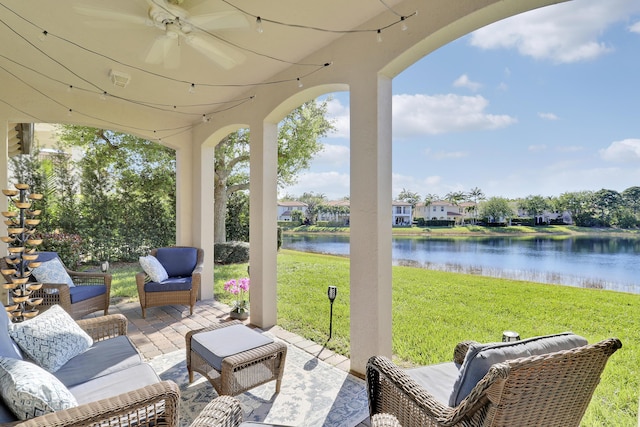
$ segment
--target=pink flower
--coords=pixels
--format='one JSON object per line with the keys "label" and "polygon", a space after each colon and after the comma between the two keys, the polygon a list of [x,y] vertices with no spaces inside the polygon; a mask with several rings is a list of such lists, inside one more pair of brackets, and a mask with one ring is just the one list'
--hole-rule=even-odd
{"label": "pink flower", "polygon": [[249,292],[250,284],[250,279],[247,277],[238,280],[232,279],[228,281],[224,284],[224,290],[236,296],[236,308],[239,308],[243,310],[247,310],[247,303],[246,296]]}

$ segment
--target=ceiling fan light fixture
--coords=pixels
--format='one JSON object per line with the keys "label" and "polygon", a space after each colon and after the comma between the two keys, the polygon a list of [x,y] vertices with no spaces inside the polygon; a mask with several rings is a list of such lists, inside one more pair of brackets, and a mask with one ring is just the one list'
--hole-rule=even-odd
{"label": "ceiling fan light fixture", "polygon": [[131,77],[128,74],[114,70],[110,70],[110,79],[112,83],[116,86],[124,88],[127,86],[130,81]]}

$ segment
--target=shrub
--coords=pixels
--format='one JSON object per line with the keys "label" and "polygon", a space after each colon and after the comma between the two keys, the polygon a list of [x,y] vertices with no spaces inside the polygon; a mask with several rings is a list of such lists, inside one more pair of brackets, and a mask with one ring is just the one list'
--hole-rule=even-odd
{"label": "shrub", "polygon": [[80,255],[83,251],[83,244],[82,239],[78,234],[56,233],[43,233],[40,237],[44,240],[38,249],[40,251],[57,252],[59,257],[70,270],[77,270],[82,260]]}
{"label": "shrub", "polygon": [[232,264],[245,263],[249,261],[249,243],[245,242],[233,241],[232,242],[216,243],[214,246],[214,262],[217,264]]}

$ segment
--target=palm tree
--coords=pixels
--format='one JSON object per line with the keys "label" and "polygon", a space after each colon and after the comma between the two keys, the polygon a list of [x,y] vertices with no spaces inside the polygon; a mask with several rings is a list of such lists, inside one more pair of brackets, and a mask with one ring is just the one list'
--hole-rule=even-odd
{"label": "palm tree", "polygon": [[474,209],[473,207],[474,213],[474,225],[477,221],[477,215],[478,211],[477,207],[478,205],[478,201],[481,201],[486,199],[485,195],[480,188],[476,187],[475,187],[470,190],[470,191],[468,195],[469,199],[471,199],[475,204]]}

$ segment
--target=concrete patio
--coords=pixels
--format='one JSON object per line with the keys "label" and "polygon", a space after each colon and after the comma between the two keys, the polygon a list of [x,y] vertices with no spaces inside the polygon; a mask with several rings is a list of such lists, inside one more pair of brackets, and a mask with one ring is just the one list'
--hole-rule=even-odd
{"label": "concrete patio", "polygon": [[[142,318],[140,306],[136,300],[126,299],[112,300],[109,310],[110,314],[121,313],[128,319],[128,335],[145,359],[149,360],[161,355],[185,349],[185,335],[187,331],[204,327],[229,320],[228,314],[230,307],[214,300],[198,301],[195,306],[193,315],[189,316],[188,306],[164,306],[147,309],[147,318]],[[350,360],[344,356],[335,353],[314,342],[301,337],[277,326],[273,326],[267,330],[275,336],[317,357],[321,360],[339,369],[349,372],[350,368]],[[357,427],[370,427],[368,418],[357,425]],[[94,317],[101,316],[100,311],[87,317]]]}

